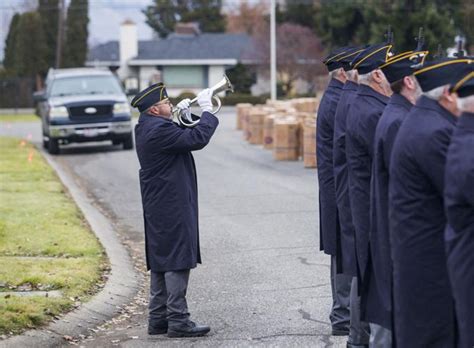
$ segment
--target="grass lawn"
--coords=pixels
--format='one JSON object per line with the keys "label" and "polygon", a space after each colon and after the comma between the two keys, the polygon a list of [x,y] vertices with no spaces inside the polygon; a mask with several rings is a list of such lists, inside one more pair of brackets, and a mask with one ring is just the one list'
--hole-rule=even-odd
{"label": "grass lawn", "polygon": [[[86,300],[103,282],[103,273],[108,267],[104,251],[77,208],[52,170],[34,147],[21,139],[0,137],[0,331],[0,335],[19,333],[25,329],[42,325],[57,315],[72,308],[80,302]],[[53,297],[37,296],[25,297],[1,294],[7,291],[38,291],[60,290],[62,297]]]}
{"label": "grass lawn", "polygon": [[41,118],[34,114],[0,114],[0,123],[21,122],[40,122]]}

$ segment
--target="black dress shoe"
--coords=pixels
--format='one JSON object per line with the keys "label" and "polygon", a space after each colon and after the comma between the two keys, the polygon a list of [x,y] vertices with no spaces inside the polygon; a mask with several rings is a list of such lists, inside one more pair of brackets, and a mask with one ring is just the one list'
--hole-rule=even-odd
{"label": "black dress shoe", "polygon": [[367,348],[370,346],[367,344],[355,344],[348,342],[347,341],[346,347],[349,348]]}
{"label": "black dress shoe", "polygon": [[349,334],[349,330],[346,328],[332,328],[332,336],[348,336]]}
{"label": "black dress shoe", "polygon": [[197,337],[206,335],[210,330],[209,326],[202,325],[198,325],[191,321],[187,322],[189,323],[178,325],[174,325],[169,327],[168,332],[168,337],[176,338],[183,337]]}
{"label": "black dress shoe", "polygon": [[151,335],[155,335],[166,334],[168,330],[168,324],[165,320],[164,322],[153,323],[149,323],[148,328],[148,334]]}

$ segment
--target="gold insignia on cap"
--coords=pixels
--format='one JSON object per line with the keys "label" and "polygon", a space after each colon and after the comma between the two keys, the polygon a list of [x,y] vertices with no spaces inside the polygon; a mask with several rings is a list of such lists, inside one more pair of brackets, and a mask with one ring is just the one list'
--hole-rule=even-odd
{"label": "gold insignia on cap", "polygon": [[423,57],[421,62],[419,63],[423,64],[426,58],[426,57],[429,53],[429,51],[409,51],[402,53],[395,56],[390,59],[383,65],[379,68],[383,68],[388,66],[392,64],[407,58],[410,60],[414,60],[414,59],[419,57]]}

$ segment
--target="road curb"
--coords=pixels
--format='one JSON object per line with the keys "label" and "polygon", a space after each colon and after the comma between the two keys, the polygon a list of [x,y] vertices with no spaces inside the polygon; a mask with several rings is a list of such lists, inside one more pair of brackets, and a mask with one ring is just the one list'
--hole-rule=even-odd
{"label": "road curb", "polygon": [[89,301],[78,308],[64,315],[58,320],[41,329],[27,331],[21,335],[12,337],[0,342],[0,347],[57,347],[69,344],[64,337],[69,336],[76,339],[81,335],[87,336],[93,333],[93,329],[121,313],[122,307],[129,303],[139,291],[142,276],[135,271],[132,261],[127,251],[120,241],[111,223],[101,211],[93,205],[93,201],[67,173],[57,164],[52,160],[51,156],[42,149],[38,149],[56,173],[63,184],[67,189],[104,248],[110,262],[111,270],[109,277],[103,289]]}

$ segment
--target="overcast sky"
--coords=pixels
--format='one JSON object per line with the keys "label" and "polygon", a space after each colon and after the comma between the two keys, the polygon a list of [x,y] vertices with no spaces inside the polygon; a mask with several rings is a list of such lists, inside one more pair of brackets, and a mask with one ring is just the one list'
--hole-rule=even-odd
{"label": "overcast sky", "polygon": [[[152,30],[145,22],[145,17],[141,11],[154,1],[150,0],[89,0],[89,45],[93,45],[111,40],[118,40],[120,24],[126,19],[131,19],[137,24],[139,39],[150,39],[152,36]],[[35,9],[37,0],[0,0],[1,21],[0,26],[0,58],[3,59],[4,51],[4,43],[8,30],[11,18],[15,12]],[[223,0],[228,9],[234,7],[242,0]],[[65,0],[68,4],[70,0]],[[250,0],[253,2],[258,0]]]}

